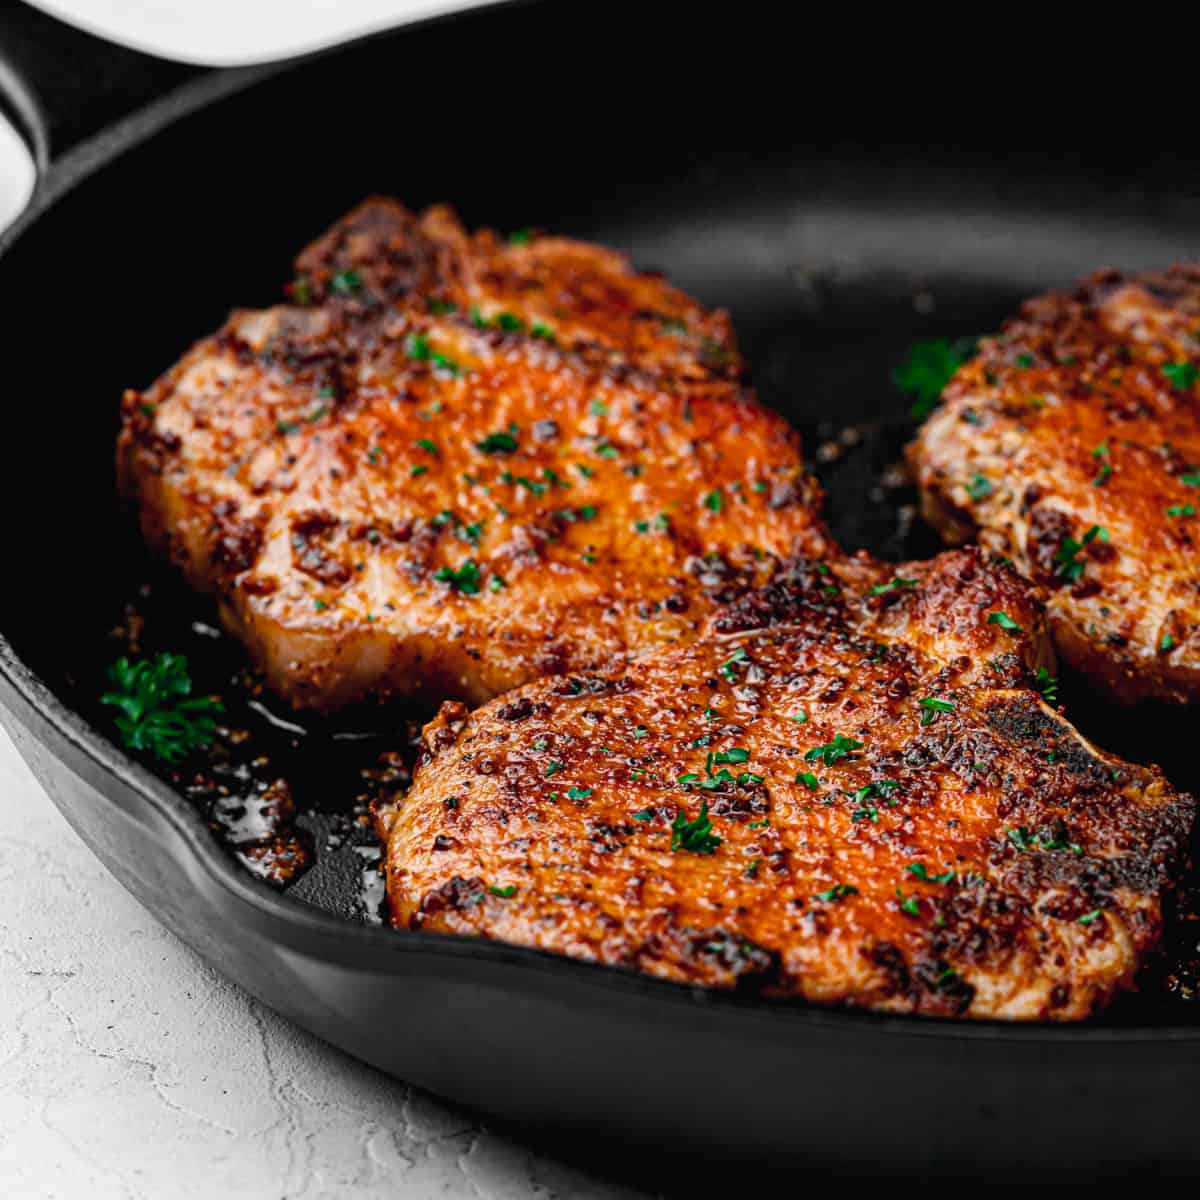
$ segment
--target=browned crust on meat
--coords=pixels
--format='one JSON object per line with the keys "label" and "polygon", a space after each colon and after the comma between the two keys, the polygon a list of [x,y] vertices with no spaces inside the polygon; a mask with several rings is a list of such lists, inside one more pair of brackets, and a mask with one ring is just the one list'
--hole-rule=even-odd
{"label": "browned crust on meat", "polygon": [[[359,320],[385,309],[411,305],[453,309],[465,322],[493,321],[502,313],[532,329],[539,324],[554,330],[556,342],[593,363],[679,378],[738,378],[745,369],[727,312],[708,310],[656,274],[634,271],[623,254],[591,244],[523,231],[508,240],[487,229],[468,234],[450,208],[438,205],[417,216],[392,200],[376,196],[360,204],[299,256],[293,290],[318,302],[332,302]],[[340,291],[331,284],[344,272],[356,273],[363,287]]]}
{"label": "browned crust on meat", "polygon": [[1141,275],[1099,272],[1071,292],[1055,292],[1031,301],[950,381],[943,400],[908,451],[928,518],[952,542],[974,535],[1047,589],[1051,623],[1060,655],[1124,704],[1152,698],[1185,704],[1200,698],[1200,383],[1200,265]]}
{"label": "browned crust on meat", "polygon": [[300,257],[299,305],[236,314],[146,392],[127,394],[117,455],[121,488],[137,504],[146,539],[174,560],[194,585],[216,594],[225,623],[243,640],[275,689],[294,705],[332,709],[369,695],[414,694],[482,700],[547,672],[589,669],[657,644],[690,639],[719,602],[765,580],[793,553],[822,556],[831,545],[819,517],[820,490],[803,472],[798,437],[736,378],[741,367],[726,320],[606,249],[540,236],[514,246],[487,232],[468,236],[444,208],[415,217],[390,201],[365,203]]}
{"label": "browned crust on meat", "polygon": [[[1195,807],[1156,771],[1124,763],[1090,746],[1029,684],[1045,633],[1037,597],[1009,571],[970,549],[893,571],[869,563],[796,563],[788,578],[736,600],[693,645],[658,651],[620,670],[538,681],[469,714],[449,706],[425,729],[423,757],[406,800],[380,816],[393,921],[402,927],[490,937],[681,981],[899,1012],[1062,1021],[1087,1016],[1126,986],[1160,935],[1162,895],[1182,862]],[[705,802],[719,846],[672,846],[675,821],[696,821]],[[847,753],[822,760],[839,736]]]}

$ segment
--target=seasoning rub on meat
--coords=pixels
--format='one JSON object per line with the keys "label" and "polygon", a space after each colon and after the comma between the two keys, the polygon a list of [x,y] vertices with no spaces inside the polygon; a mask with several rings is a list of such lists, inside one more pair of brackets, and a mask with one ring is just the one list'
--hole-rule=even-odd
{"label": "seasoning rub on meat", "polygon": [[828,552],[816,486],[804,475],[796,434],[747,389],[729,323],[655,276],[635,274],[620,255],[588,244],[524,233],[505,241],[488,232],[468,235],[445,208],[415,217],[393,202],[374,199],[354,211],[300,257],[289,306],[235,313],[220,332],[198,344],[148,391],[126,395],[117,461],[122,489],[136,503],[147,540],[170,555],[195,586],[216,595],[224,622],[246,645],[273,687],[292,704],[329,710],[368,696],[419,693],[478,702],[545,673],[589,669],[657,644],[688,641],[720,601],[771,578],[783,557]]}
{"label": "seasoning rub on meat", "polygon": [[1029,1020],[1084,1018],[1128,986],[1161,932],[1163,898],[1184,856],[1195,804],[1152,769],[1129,765],[1094,748],[1043,698],[1035,686],[1043,661],[1043,609],[1015,573],[970,549],[893,570],[865,560],[796,563],[790,575],[732,603],[693,644],[656,651],[625,667],[537,681],[472,713],[449,703],[424,732],[424,752],[408,796],[378,812],[393,921],[404,928],[483,936],[691,983],[889,1011]]}
{"label": "seasoning rub on meat", "polygon": [[978,356],[960,369],[909,451],[928,519],[952,542],[974,537],[1047,589],[1052,630],[1060,655],[1122,703],[1154,699],[1187,704],[1200,699],[1200,266],[1180,266],[1165,272],[1129,276],[1102,271],[1071,291],[1051,293],[1028,302],[998,337],[983,340]]}

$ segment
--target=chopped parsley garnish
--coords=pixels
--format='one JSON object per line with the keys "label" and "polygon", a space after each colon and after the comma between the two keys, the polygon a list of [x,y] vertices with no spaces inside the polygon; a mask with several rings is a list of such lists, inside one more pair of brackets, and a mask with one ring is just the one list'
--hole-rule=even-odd
{"label": "chopped parsley garnish", "polygon": [[736,764],[745,762],[749,759],[750,755],[749,751],[744,748],[739,747],[735,747],[728,750],[717,752],[713,757],[713,761],[717,763],[732,763]]}
{"label": "chopped parsley garnish", "polygon": [[551,761],[546,768],[544,774],[548,777],[560,771],[565,770],[565,766],[561,763],[556,761]]}
{"label": "chopped parsley garnish", "polygon": [[908,915],[916,917],[921,917],[920,903],[919,898],[915,895],[911,895],[906,898],[902,888],[898,886],[896,889],[896,895],[900,902],[899,908]]}
{"label": "chopped parsley garnish", "polygon": [[362,288],[363,282],[358,273],[352,270],[344,270],[332,276],[330,286],[334,292],[345,295],[352,294]]}
{"label": "chopped parsley garnish", "polygon": [[638,520],[633,523],[633,528],[639,533],[664,532],[670,529],[670,518],[664,513],[660,513],[652,520]]}
{"label": "chopped parsley garnish", "polygon": [[435,572],[434,578],[439,581],[449,583],[454,590],[464,594],[477,594],[480,589],[480,581],[481,575],[478,565],[471,559],[466,559],[456,570],[445,564]]}
{"label": "chopped parsley garnish", "polygon": [[1112,472],[1110,457],[1110,450],[1107,442],[1102,442],[1093,449],[1091,453],[1100,463],[1098,474],[1092,479],[1092,485],[1098,487],[1102,486],[1106,483]]}
{"label": "chopped parsley garnish", "polygon": [[1167,515],[1173,517],[1194,516],[1197,510],[1193,504],[1190,503],[1171,505],[1165,509]]}
{"label": "chopped parsley garnish", "polygon": [[526,245],[532,240],[533,236],[532,230],[528,228],[522,228],[510,234],[508,240],[511,245]]}
{"label": "chopped parsley garnish", "polygon": [[[740,773],[736,778],[724,767],[714,773],[713,766],[728,763],[742,763],[750,759],[749,751],[739,747],[717,753],[710,751],[706,757],[704,778],[695,772],[687,772],[677,777],[677,782],[686,790],[694,786],[711,791],[718,790],[726,784],[736,784],[742,786],[763,783],[764,776],[748,771]],[[706,736],[691,744],[694,746],[708,745],[710,739]]]}
{"label": "chopped parsley garnish", "polygon": [[547,485],[537,481],[531,480],[524,476],[510,477],[507,472],[504,481],[514,483],[518,486],[523,487],[533,495],[539,498],[543,497],[547,491]]}
{"label": "chopped parsley garnish", "polygon": [[573,786],[566,792],[569,800],[576,801],[586,799],[592,795],[592,789]]}
{"label": "chopped parsley garnish", "polygon": [[971,500],[980,501],[991,495],[993,489],[990,481],[984,475],[976,473],[972,478],[965,489]]}
{"label": "chopped parsley garnish", "polygon": [[642,822],[647,822],[652,820],[654,816],[654,809],[645,809],[632,814],[632,819]]}
{"label": "chopped parsley garnish", "polygon": [[1163,653],[1169,652],[1174,647],[1175,642],[1172,636],[1168,633],[1163,633],[1159,646],[1159,651]]}
{"label": "chopped parsley garnish", "polygon": [[820,780],[812,772],[799,772],[795,777],[795,782],[804,785],[810,792],[817,792],[820,787]]}
{"label": "chopped parsley garnish", "polygon": [[806,762],[820,761],[827,766],[835,765],[839,761],[847,757],[853,752],[862,748],[864,743],[837,733],[831,741],[807,751],[804,756]]}
{"label": "chopped parsley garnish", "polygon": [[745,648],[738,648],[732,655],[719,666],[718,672],[731,682],[736,681],[735,667],[746,662],[748,658]]}
{"label": "chopped parsley garnish", "polygon": [[953,711],[955,706],[953,702],[931,697],[922,697],[918,703],[922,710],[921,719],[921,725],[926,726],[936,719],[936,715]]}
{"label": "chopped parsley garnish", "polygon": [[916,422],[923,421],[937,404],[945,387],[955,373],[975,352],[975,339],[962,338],[957,340],[939,339],[917,342],[911,346],[907,358],[893,373],[893,381],[902,394],[912,398],[911,417]]}
{"label": "chopped parsley garnish", "polygon": [[703,499],[703,506],[718,515],[722,511],[723,503],[722,492],[718,489],[712,489]]}
{"label": "chopped parsley garnish", "polygon": [[1047,851],[1068,851],[1076,855],[1082,855],[1082,848],[1069,840],[1065,827],[1061,822],[1057,822],[1058,827],[1057,831],[1052,830],[1049,835],[1045,833],[1032,833],[1025,825],[1005,829],[1006,835],[1016,848],[1023,852],[1032,852],[1040,848]]}
{"label": "chopped parsley garnish", "polygon": [[1058,680],[1044,666],[1039,668],[1035,684],[1045,700],[1049,703],[1056,702],[1058,695]]}
{"label": "chopped parsley garnish", "polygon": [[951,967],[947,967],[935,978],[935,984],[939,991],[948,992],[958,989],[961,982],[961,977],[957,971]]}
{"label": "chopped parsley garnish", "polygon": [[840,901],[850,896],[859,894],[858,889],[850,884],[839,883],[815,895],[815,899],[824,902],[833,902]]}
{"label": "chopped parsley garnish", "polygon": [[672,851],[684,851],[700,854],[711,854],[722,844],[722,839],[712,834],[712,823],[708,816],[707,802],[702,802],[698,816],[692,821],[688,821],[684,812],[680,811],[673,822],[671,847]]}
{"label": "chopped parsley garnish", "polygon": [[807,712],[803,710],[799,710],[797,713],[790,715],[789,719],[794,722],[800,724],[807,723],[809,718]]}
{"label": "chopped parsley garnish", "polygon": [[1025,632],[1023,627],[1012,619],[1005,611],[994,611],[989,614],[988,623],[996,625],[1005,631],[1020,634]]}
{"label": "chopped parsley garnish", "polygon": [[1109,535],[1106,529],[1095,524],[1085,532],[1080,542],[1068,535],[1064,537],[1054,557],[1055,568],[1060,577],[1070,582],[1077,582],[1082,576],[1086,565],[1078,556],[1090,542],[1098,539],[1104,542],[1109,542]]}
{"label": "chopped parsley garnish", "polygon": [[1016,356],[1013,364],[1019,368],[1026,369],[1034,366],[1034,360],[1033,356],[1027,353],[1023,353]]}
{"label": "chopped parsley garnish", "polygon": [[414,333],[409,336],[405,345],[406,354],[413,360],[430,362],[434,367],[454,376],[460,375],[460,368],[454,361],[433,349],[427,337],[420,333]]}
{"label": "chopped parsley garnish", "polygon": [[1200,368],[1190,361],[1163,364],[1161,368],[1163,374],[1174,388],[1185,390],[1191,389],[1200,377]]}
{"label": "chopped parsley garnish", "polygon": [[500,431],[488,435],[481,441],[476,444],[476,448],[485,453],[513,453],[519,448],[519,442],[512,432],[506,431]]}
{"label": "chopped parsley garnish", "polygon": [[1006,835],[1019,850],[1026,851],[1033,849],[1036,844],[1036,839],[1031,836],[1026,826],[1019,826],[1006,829]]}
{"label": "chopped parsley garnish", "polygon": [[497,593],[507,587],[507,582],[501,575],[492,575],[489,580],[489,590],[493,593]]}
{"label": "chopped parsley garnish", "polygon": [[191,751],[211,745],[216,733],[215,714],[224,710],[221,702],[213,696],[192,697],[193,685],[186,656],[162,652],[154,658],[134,662],[123,656],[110,666],[108,676],[116,689],[101,695],[101,704],[119,708],[115,723],[127,748],[148,752],[168,763],[175,763]]}
{"label": "chopped parsley garnish", "polygon": [[896,576],[892,580],[885,584],[878,584],[873,586],[870,590],[871,595],[880,595],[908,587],[913,587],[917,585],[918,580]]}
{"label": "chopped parsley garnish", "polygon": [[410,477],[418,477],[429,472],[429,467],[420,463],[419,465],[415,465],[410,468]]}
{"label": "chopped parsley garnish", "polygon": [[487,318],[483,317],[478,308],[473,308],[471,315],[473,323],[482,328],[486,328],[489,324],[493,327],[500,329],[506,332],[523,332],[526,327],[525,323],[521,318],[510,312],[500,312],[489,322]]}
{"label": "chopped parsley garnish", "polygon": [[423,450],[435,457],[439,457],[440,453],[438,447],[432,440],[425,438],[421,438],[416,440],[414,444],[418,448]]}
{"label": "chopped parsley garnish", "polygon": [[1103,909],[1096,909],[1077,918],[1078,923],[1082,925],[1088,925],[1092,923],[1102,916]]}
{"label": "chopped parsley garnish", "polygon": [[619,453],[616,447],[611,444],[607,439],[601,439],[596,445],[594,449],[596,454],[601,457],[608,459],[615,459]]}
{"label": "chopped parsley garnish", "polygon": [[956,877],[955,871],[949,870],[939,875],[931,875],[923,863],[918,862],[906,865],[906,870],[915,877],[925,882],[944,884],[953,882]]}
{"label": "chopped parsley garnish", "polygon": [[1179,481],[1186,486],[1200,488],[1200,469],[1187,473],[1178,476]]}
{"label": "chopped parsley garnish", "polygon": [[488,890],[491,894],[501,898],[508,899],[515,895],[517,889],[516,885],[511,884],[503,887],[498,887],[490,884]]}

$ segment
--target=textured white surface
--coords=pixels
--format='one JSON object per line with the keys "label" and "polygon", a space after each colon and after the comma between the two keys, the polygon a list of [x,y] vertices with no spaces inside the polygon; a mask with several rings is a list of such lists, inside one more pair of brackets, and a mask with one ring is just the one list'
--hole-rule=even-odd
{"label": "textured white surface", "polygon": [[75,836],[21,762],[7,735],[0,731],[0,807],[6,832],[0,840],[0,1196],[14,1200],[60,1197],[75,1200],[163,1200],[186,1198],[473,1198],[479,1200],[608,1199],[631,1193],[544,1158],[480,1127],[473,1118],[364,1066],[294,1027],[212,972],[123,891]]}

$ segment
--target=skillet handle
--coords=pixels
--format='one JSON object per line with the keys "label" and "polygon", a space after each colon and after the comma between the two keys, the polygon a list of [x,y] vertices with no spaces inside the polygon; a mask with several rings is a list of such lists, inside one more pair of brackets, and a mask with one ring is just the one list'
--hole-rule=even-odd
{"label": "skillet handle", "polygon": [[168,92],[202,70],[125,48],[81,31],[18,0],[0,2],[0,107],[19,130],[32,152],[39,175],[75,145],[149,101]]}

